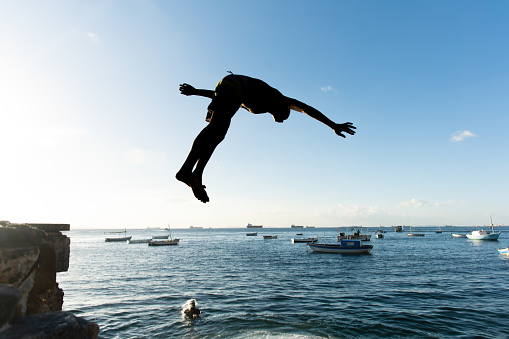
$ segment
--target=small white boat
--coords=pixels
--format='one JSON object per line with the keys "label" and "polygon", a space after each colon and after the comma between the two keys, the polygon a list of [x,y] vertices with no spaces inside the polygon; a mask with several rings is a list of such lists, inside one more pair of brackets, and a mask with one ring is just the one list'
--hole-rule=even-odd
{"label": "small white boat", "polygon": [[250,233],[245,234],[248,236],[257,236],[257,232],[254,232]]}
{"label": "small white boat", "polygon": [[263,238],[266,239],[277,239],[277,235],[264,235]]}
{"label": "small white boat", "polygon": [[169,235],[158,235],[156,236],[152,236],[152,239],[168,239]]}
{"label": "small white boat", "polygon": [[468,236],[465,234],[452,233],[452,237],[457,238],[465,238]]}
{"label": "small white boat", "polygon": [[152,240],[149,239],[132,239],[128,241],[129,244],[133,244],[148,243]]}
{"label": "small white boat", "polygon": [[426,235],[423,233],[414,233],[412,229],[412,227],[410,227],[410,232],[412,233],[408,233],[408,236],[413,236],[411,237],[415,236],[422,237]]}
{"label": "small white boat", "polygon": [[[491,223],[492,232],[487,231],[482,229],[480,230],[473,231],[469,234],[466,235],[468,239],[473,240],[486,240],[497,241],[501,233],[502,232],[495,232],[493,222],[492,224],[492,220]],[[491,216],[490,219],[491,220]]]}
{"label": "small white boat", "polygon": [[508,248],[498,249],[499,254],[509,256],[509,246]]}
{"label": "small white boat", "polygon": [[317,241],[318,241],[318,235],[317,237],[311,238],[294,238],[292,239],[292,243],[313,243]]}
{"label": "small white boat", "polygon": [[384,234],[381,232],[379,232],[375,231],[375,237],[379,239],[380,239],[384,238]]}
{"label": "small white boat", "polygon": [[490,240],[494,241],[498,240],[499,236],[500,236],[500,232],[496,233],[491,233],[487,231],[483,230],[475,230],[477,231],[472,231],[472,233],[471,234],[467,234],[466,237],[471,240]]}
{"label": "small white boat", "polygon": [[348,240],[344,239],[338,244],[308,244],[306,245],[315,252],[326,253],[353,254],[366,254],[370,252],[374,245],[363,245],[362,240],[354,239]]}
{"label": "small white boat", "polygon": [[175,239],[169,240],[149,240],[151,241],[147,244],[150,246],[163,246],[174,245],[178,245],[180,239],[176,238]]}

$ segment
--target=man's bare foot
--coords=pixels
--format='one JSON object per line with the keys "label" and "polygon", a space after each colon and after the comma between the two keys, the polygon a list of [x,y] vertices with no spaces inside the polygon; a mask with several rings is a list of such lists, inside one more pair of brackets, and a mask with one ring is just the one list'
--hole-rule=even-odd
{"label": "man's bare foot", "polygon": [[182,182],[191,187],[192,191],[196,198],[204,203],[208,202],[209,198],[205,190],[206,186],[202,184],[202,182],[191,173],[189,173],[185,174],[180,172],[176,174],[176,179]]}

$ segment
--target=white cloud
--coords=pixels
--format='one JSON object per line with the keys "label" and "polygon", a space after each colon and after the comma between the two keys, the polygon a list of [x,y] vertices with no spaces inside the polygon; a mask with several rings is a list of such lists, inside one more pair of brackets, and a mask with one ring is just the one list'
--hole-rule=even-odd
{"label": "white cloud", "polygon": [[449,200],[445,202],[430,202],[413,198],[409,201],[405,201],[398,204],[395,206],[398,208],[412,207],[416,208],[426,206],[440,207],[444,206],[448,206],[464,204],[467,202],[463,201]]}
{"label": "white cloud", "polygon": [[338,93],[338,90],[337,90],[330,86],[323,86],[325,87],[321,87],[321,90],[324,92],[331,92]]}
{"label": "white cloud", "polygon": [[429,204],[429,202],[422,200],[420,200],[413,198],[409,201],[402,202],[397,205],[397,207],[415,207],[415,208],[424,206]]}
{"label": "white cloud", "polygon": [[462,141],[467,138],[472,137],[476,137],[476,135],[471,132],[467,130],[465,131],[457,131],[451,135],[450,141],[453,142],[458,142]]}

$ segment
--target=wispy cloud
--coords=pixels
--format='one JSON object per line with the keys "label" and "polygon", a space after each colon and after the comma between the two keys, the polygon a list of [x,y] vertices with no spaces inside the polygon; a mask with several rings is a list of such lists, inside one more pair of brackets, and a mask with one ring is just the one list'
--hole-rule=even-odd
{"label": "wispy cloud", "polygon": [[429,204],[429,202],[422,200],[420,200],[413,198],[409,201],[402,202],[397,205],[397,207],[414,207],[416,208],[424,206]]}
{"label": "wispy cloud", "polygon": [[437,207],[451,205],[463,204],[467,203],[463,200],[461,201],[451,200],[446,201],[448,202],[436,202],[432,205]]}
{"label": "wispy cloud", "polygon": [[463,131],[457,131],[451,135],[450,140],[452,142],[459,142],[471,137],[476,137],[476,135],[471,132],[467,130]]}
{"label": "wispy cloud", "polygon": [[336,93],[340,92],[336,89],[330,86],[325,86],[320,89],[324,92],[332,92]]}
{"label": "wispy cloud", "polygon": [[89,32],[86,34],[90,42],[95,43],[99,43],[99,41],[100,41],[98,36],[95,33]]}
{"label": "wispy cloud", "polygon": [[365,217],[380,213],[385,211],[385,208],[377,205],[371,206],[364,206],[344,204],[341,203],[334,206],[329,210],[329,214],[332,215],[344,218],[348,218]]}

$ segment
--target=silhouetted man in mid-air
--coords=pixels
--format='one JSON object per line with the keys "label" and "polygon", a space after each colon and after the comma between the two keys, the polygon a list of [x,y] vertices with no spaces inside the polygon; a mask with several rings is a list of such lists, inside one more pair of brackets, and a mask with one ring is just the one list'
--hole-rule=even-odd
{"label": "silhouetted man in mid-air", "polygon": [[261,80],[242,75],[230,74],[222,79],[217,85],[215,90],[196,89],[192,86],[184,83],[180,85],[180,93],[186,95],[196,95],[210,98],[212,101],[208,107],[206,121],[210,123],[202,130],[196,138],[189,154],[183,165],[176,175],[176,178],[191,187],[196,198],[204,203],[208,202],[209,198],[202,183],[202,176],[205,167],[216,147],[224,138],[230,125],[231,119],[240,107],[244,108],[254,114],[269,113],[273,115],[275,121],[281,123],[289,117],[291,110],[302,112],[332,128],[336,134],[344,138],[347,137],[342,133],[355,134],[355,128],[350,122],[339,124],[333,122],[316,109],[297,100],[285,96],[276,89],[270,86]]}

